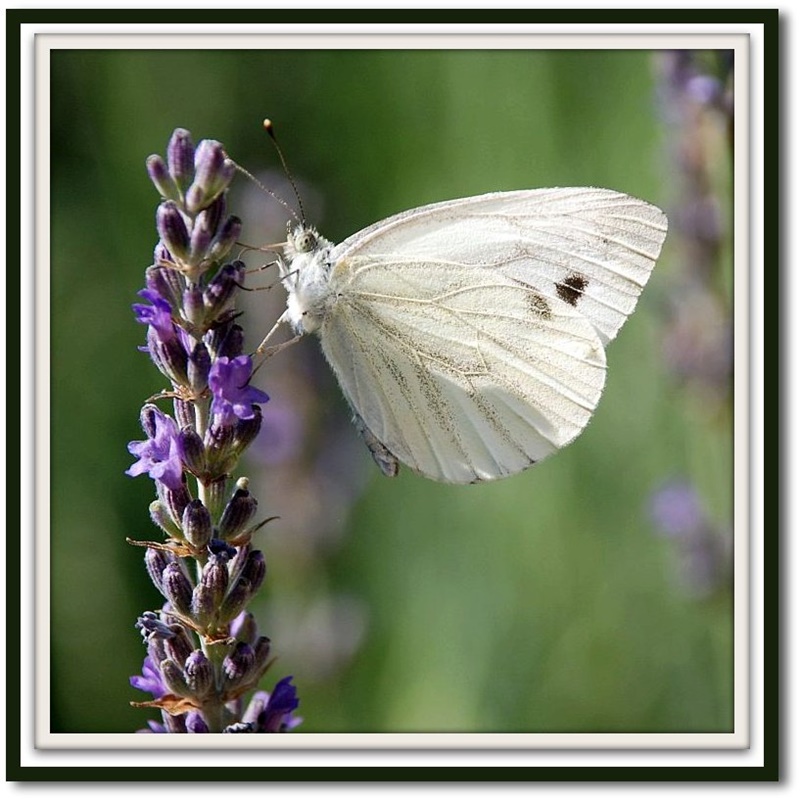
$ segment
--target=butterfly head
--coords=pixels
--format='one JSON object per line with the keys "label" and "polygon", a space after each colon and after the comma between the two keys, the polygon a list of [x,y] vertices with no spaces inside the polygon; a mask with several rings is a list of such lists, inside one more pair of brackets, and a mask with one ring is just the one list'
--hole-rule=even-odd
{"label": "butterfly head", "polygon": [[302,222],[293,226],[289,223],[287,234],[286,253],[287,257],[291,258],[300,254],[312,253],[316,250],[329,244],[314,228]]}

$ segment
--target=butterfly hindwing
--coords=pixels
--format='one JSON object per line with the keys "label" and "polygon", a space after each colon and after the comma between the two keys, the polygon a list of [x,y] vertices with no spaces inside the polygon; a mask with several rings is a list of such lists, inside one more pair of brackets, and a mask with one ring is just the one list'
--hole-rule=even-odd
{"label": "butterfly hindwing", "polygon": [[467,264],[364,256],[340,261],[332,281],[339,300],[320,330],[322,346],[349,402],[367,430],[395,456],[415,470],[434,479],[457,483],[487,480],[518,472],[568,443],[582,431],[598,401],[605,378],[605,353],[595,329],[568,303],[556,297],[548,299],[535,290],[501,274]]}

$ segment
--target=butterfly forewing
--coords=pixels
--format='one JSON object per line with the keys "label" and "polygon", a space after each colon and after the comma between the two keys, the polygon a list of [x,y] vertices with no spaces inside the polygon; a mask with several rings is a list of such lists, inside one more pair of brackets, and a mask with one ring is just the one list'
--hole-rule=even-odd
{"label": "butterfly forewing", "polygon": [[559,188],[489,194],[425,206],[393,216],[350,237],[332,251],[330,260],[335,267],[341,261],[349,264],[354,255],[367,261],[370,257],[394,258],[400,263],[453,262],[495,272],[532,289],[552,304],[559,300],[577,309],[593,325],[604,344],[614,338],[627,316],[631,313],[657,259],[667,231],[666,217],[659,209],[640,200],[610,190],[590,188]]}

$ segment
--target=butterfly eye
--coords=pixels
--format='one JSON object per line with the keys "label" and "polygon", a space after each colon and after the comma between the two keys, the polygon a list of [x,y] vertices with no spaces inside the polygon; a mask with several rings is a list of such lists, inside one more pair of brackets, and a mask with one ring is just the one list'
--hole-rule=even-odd
{"label": "butterfly eye", "polygon": [[317,237],[310,231],[304,231],[295,238],[295,247],[298,252],[310,252],[317,246]]}

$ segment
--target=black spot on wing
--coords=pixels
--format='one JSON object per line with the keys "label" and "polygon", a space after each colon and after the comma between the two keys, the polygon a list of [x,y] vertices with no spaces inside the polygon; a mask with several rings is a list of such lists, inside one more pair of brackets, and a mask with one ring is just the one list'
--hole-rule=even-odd
{"label": "black spot on wing", "polygon": [[575,307],[583,294],[585,289],[588,284],[588,280],[582,275],[578,273],[571,273],[561,282],[555,284],[556,290],[559,297],[570,305]]}

